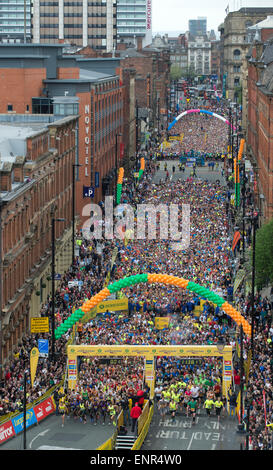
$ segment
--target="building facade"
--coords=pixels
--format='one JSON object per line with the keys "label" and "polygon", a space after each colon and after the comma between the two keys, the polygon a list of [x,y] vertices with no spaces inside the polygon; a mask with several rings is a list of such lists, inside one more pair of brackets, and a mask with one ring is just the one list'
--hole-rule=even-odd
{"label": "building facade", "polygon": [[31,42],[31,14],[32,0],[1,0],[0,5],[0,42],[6,43],[10,43]]}
{"label": "building facade", "polygon": [[261,215],[261,220],[267,221],[273,218],[273,38],[265,43],[257,41],[254,42],[248,55],[248,116],[247,139],[247,152],[254,168],[256,185],[256,203]]}
{"label": "building facade", "polygon": [[144,47],[152,43],[152,0],[117,0],[117,34],[118,42],[135,43],[137,37],[141,37],[143,42]]}
{"label": "building facade", "polygon": [[21,44],[16,46],[12,45],[0,46],[1,58],[0,62],[1,78],[0,82],[3,92],[0,102],[0,112],[13,114],[18,113],[44,113],[51,114],[56,113],[61,119],[74,113],[80,114],[77,133],[78,139],[78,151],[75,162],[81,165],[79,169],[76,184],[77,197],[76,202],[76,209],[82,223],[88,217],[83,215],[84,208],[91,199],[85,196],[88,187],[92,193],[92,202],[96,203],[102,200],[105,194],[114,194],[115,180],[115,168],[124,155],[123,147],[124,97],[124,86],[122,82],[122,73],[119,58],[89,58],[80,54],[67,55],[63,53],[63,45],[47,45]]}
{"label": "building facade", "polygon": [[70,117],[60,120],[48,115],[1,115],[0,119],[0,144],[1,158],[0,175],[1,195],[0,204],[1,216],[0,220],[1,250],[1,291],[0,302],[2,319],[1,326],[1,347],[3,365],[23,335],[30,332],[30,318],[39,316],[41,305],[51,293],[51,247],[52,219],[61,218],[65,220],[55,224],[55,265],[56,273],[63,274],[71,264],[72,254],[72,164],[75,160],[76,146],[75,138],[78,116]]}
{"label": "building facade", "polygon": [[79,1],[65,0],[49,0],[45,1],[41,0],[33,0],[33,9],[32,34],[34,43],[54,43],[63,42],[82,47],[89,45],[94,49],[104,52],[112,52],[116,46],[116,3],[112,0],[103,0],[93,1],[83,0]]}
{"label": "building facade", "polygon": [[224,51],[223,60],[223,75],[225,75],[226,98],[230,99],[232,101],[243,102],[242,92],[247,89],[247,64],[246,55],[249,48],[249,44],[247,38],[247,31],[249,27],[265,19],[268,15],[273,13],[273,8],[242,8],[238,11],[230,12],[226,17],[221,32],[223,36],[223,47]]}
{"label": "building facade", "polygon": [[202,36],[207,34],[207,18],[205,17],[199,17],[196,19],[190,19],[188,23],[189,28],[189,32],[191,36]]}
{"label": "building facade", "polygon": [[193,71],[198,75],[210,75],[211,71],[211,43],[207,35],[192,36],[189,33],[188,38],[188,65],[189,69]]}
{"label": "building facade", "polygon": [[211,75],[217,76],[218,80],[220,80],[220,76],[221,72],[220,68],[221,52],[220,45],[220,41],[211,41]]}

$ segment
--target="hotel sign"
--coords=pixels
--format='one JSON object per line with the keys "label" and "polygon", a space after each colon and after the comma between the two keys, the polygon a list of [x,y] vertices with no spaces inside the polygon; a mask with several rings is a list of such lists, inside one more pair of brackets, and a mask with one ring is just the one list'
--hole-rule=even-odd
{"label": "hotel sign", "polygon": [[152,28],[152,0],[147,0],[147,30],[151,30]]}

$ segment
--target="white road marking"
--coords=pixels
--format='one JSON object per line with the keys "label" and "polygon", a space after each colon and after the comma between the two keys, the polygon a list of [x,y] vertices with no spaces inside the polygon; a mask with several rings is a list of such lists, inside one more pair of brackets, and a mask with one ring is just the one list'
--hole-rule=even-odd
{"label": "white road marking", "polygon": [[32,448],[32,445],[33,443],[38,437],[43,436],[49,431],[51,430],[49,428],[44,431],[38,434],[30,441],[29,448]]}
{"label": "white road marking", "polygon": [[192,433],[192,434],[189,444],[187,448],[187,450],[189,450],[191,446],[195,433]]}

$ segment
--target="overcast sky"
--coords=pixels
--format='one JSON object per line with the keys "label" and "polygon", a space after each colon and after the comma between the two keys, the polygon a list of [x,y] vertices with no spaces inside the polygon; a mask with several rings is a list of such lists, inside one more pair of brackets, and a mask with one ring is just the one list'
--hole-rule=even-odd
{"label": "overcast sky", "polygon": [[219,25],[223,22],[226,15],[225,10],[229,4],[229,10],[232,11],[238,10],[243,7],[273,7],[273,0],[153,0],[153,18],[153,33],[159,32],[178,31],[185,32],[188,28],[188,19],[195,19],[199,16],[207,17],[207,28],[209,32],[212,28],[217,32]]}

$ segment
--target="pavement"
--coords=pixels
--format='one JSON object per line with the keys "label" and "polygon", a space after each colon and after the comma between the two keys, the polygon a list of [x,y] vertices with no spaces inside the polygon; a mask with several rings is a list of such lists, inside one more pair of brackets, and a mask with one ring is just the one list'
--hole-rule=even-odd
{"label": "pavement", "polygon": [[170,415],[167,415],[164,422],[156,410],[147,435],[142,447],[141,451],[176,450],[182,451],[219,450],[229,451],[236,450],[240,450],[240,446],[244,443],[245,435],[238,432],[238,423],[236,418],[227,416],[222,416],[219,423],[214,413],[209,418],[202,408],[197,415],[196,423],[192,424],[191,418],[188,418],[183,414],[178,413],[174,421],[172,420]]}
{"label": "pavement", "polygon": [[[28,450],[95,450],[112,436],[115,431],[113,425],[91,424],[89,420],[85,424],[79,420],[75,420],[70,418],[65,419],[64,427],[62,427],[62,420],[61,416],[52,415],[27,430],[26,439],[26,446]],[[0,446],[0,450],[23,450],[23,432]]]}
{"label": "pavement", "polygon": [[[154,174],[153,181],[155,184],[159,184],[160,180],[165,181],[166,173],[164,169],[165,163],[167,163],[167,168],[169,175],[170,181],[175,181],[179,180],[183,181],[190,177],[192,169],[191,167],[185,167],[185,172],[179,170],[179,160],[173,161],[160,161],[160,169]],[[222,167],[222,163],[219,163],[218,169],[214,168],[214,170],[210,170],[206,164],[204,167],[196,167],[196,172],[197,178],[201,178],[206,180],[210,182],[214,182],[218,179],[222,185],[226,185],[226,179],[222,176],[221,171]],[[173,165],[176,167],[174,173],[172,169]]]}

